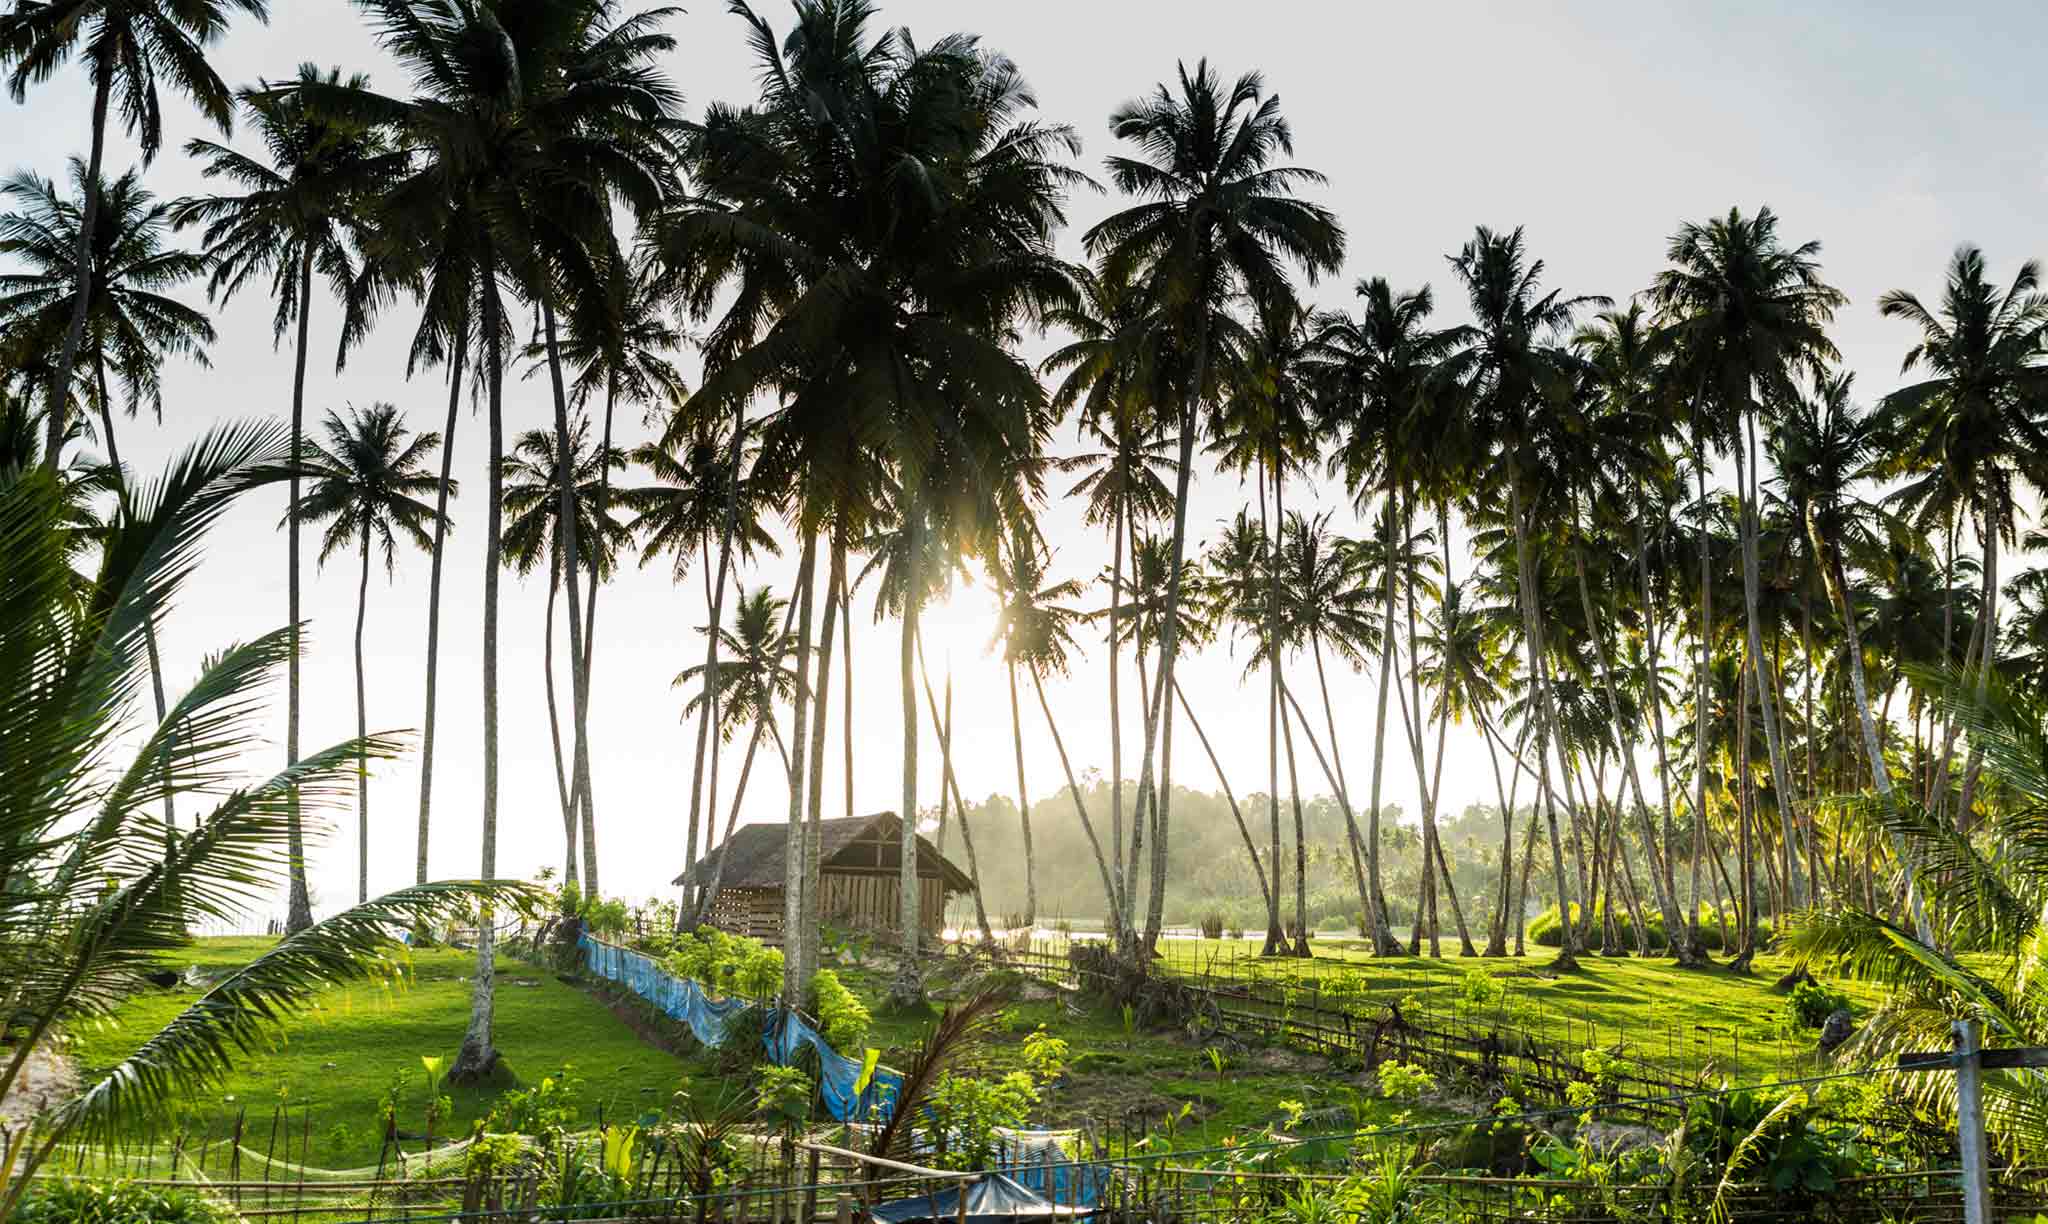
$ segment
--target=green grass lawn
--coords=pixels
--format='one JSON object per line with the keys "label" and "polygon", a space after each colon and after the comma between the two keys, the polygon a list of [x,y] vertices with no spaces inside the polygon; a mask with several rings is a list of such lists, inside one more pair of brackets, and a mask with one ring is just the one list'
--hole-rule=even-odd
{"label": "green grass lawn", "polygon": [[[1742,1083],[1809,1069],[1814,1033],[1788,1027],[1784,997],[1770,988],[1787,965],[1761,957],[1751,974],[1678,970],[1665,961],[1587,956],[1574,975],[1547,974],[1548,949],[1520,960],[1370,960],[1355,940],[1320,940],[1313,960],[1258,959],[1254,942],[1187,940],[1163,944],[1171,968],[1295,982],[1345,980],[1353,991],[1378,999],[1424,998],[1433,1012],[1477,1029],[1509,1016],[1514,1026],[1572,1044],[1615,1046],[1678,1073]],[[1070,1043],[1070,1074],[1049,1089],[1033,1121],[1044,1126],[1088,1126],[1101,1136],[1173,1127],[1176,1146],[1202,1146],[1282,1121],[1294,1103],[1331,1129],[1416,1115],[1417,1109],[1372,1097],[1366,1081],[1315,1056],[1278,1048],[1201,1047],[1176,1033],[1128,1032],[1120,1014],[1062,998],[1013,1002],[1005,1011],[1003,1037],[973,1053],[957,1069],[996,1076],[1020,1065],[1022,1037],[1041,1024]],[[251,1146],[259,1149],[279,1101],[311,1118],[312,1166],[338,1170],[373,1164],[379,1155],[383,1096],[402,1078],[400,1129],[424,1130],[424,1055],[452,1059],[468,1017],[473,953],[431,948],[415,952],[399,984],[362,983],[330,989],[270,1047],[241,1055],[229,1080],[194,1103],[188,1129],[222,1135],[246,1108]],[[648,1044],[593,995],[525,962],[500,959],[496,1041],[513,1076],[528,1084],[571,1065],[580,1123],[641,1114],[662,1107],[679,1088],[710,1094],[743,1091],[745,1085],[722,1081],[707,1056],[677,1057]],[[86,1078],[110,1067],[198,995],[182,987],[138,993],[109,1020],[74,1028],[70,1049]],[[273,942],[259,937],[198,940],[171,964],[214,975],[247,961]],[[901,1067],[933,1016],[877,1014],[868,1041]],[[449,1090],[454,1115],[436,1125],[436,1134],[464,1135],[504,1088]],[[875,1005],[891,972],[878,962],[835,965],[847,985]],[[1465,1001],[1474,973],[1498,979],[1506,993],[1483,1009]],[[1866,1012],[1878,996],[1855,983],[1833,983]]]}
{"label": "green grass lawn", "polygon": [[[278,1101],[310,1112],[312,1164],[333,1170],[375,1164],[382,1141],[382,1099],[397,1078],[404,1081],[399,1127],[415,1133],[424,1129],[424,1055],[453,1059],[469,1018],[474,952],[427,948],[413,953],[401,984],[356,983],[325,991],[310,1011],[290,1020],[275,1046],[235,1056],[236,1068],[224,1083],[193,1104],[190,1131],[223,1134],[246,1107],[249,1145],[261,1150]],[[571,1064],[582,1120],[638,1115],[664,1105],[690,1074],[690,1064],[644,1042],[597,998],[528,963],[502,958],[497,963],[496,1044],[514,1078],[532,1083]],[[73,1027],[70,1050],[87,1082],[118,1062],[199,995],[199,990],[182,986],[168,990],[147,989],[122,1005],[111,1019]],[[265,938],[200,939],[169,964],[214,975],[252,959],[275,941]],[[454,1117],[437,1125],[437,1134],[465,1135],[503,1088],[449,1089]]]}
{"label": "green grass lawn", "polygon": [[[1560,975],[1548,970],[1555,951],[1539,947],[1523,958],[1370,958],[1368,945],[1356,939],[1314,940],[1312,959],[1260,958],[1255,940],[1166,940],[1160,946],[1169,969],[1275,982],[1316,983],[1325,990],[1338,981],[1374,1000],[1393,1001],[1420,996],[1432,1013],[1454,1018],[1459,1028],[1482,1029],[1502,1024],[1574,1046],[1624,1046],[1631,1054],[1682,1075],[1744,1083],[1811,1070],[1816,1032],[1789,1027],[1785,999],[1772,985],[1792,967],[1785,959],[1760,955],[1747,975],[1720,968],[1682,971],[1666,959],[1582,955],[1578,972]],[[1825,984],[1847,995],[1859,1019],[1880,1001],[1881,991],[1862,983],[1833,979]],[[1476,1005],[1467,1000],[1468,978],[1477,973],[1496,979],[1503,989],[1497,1001]],[[1040,941],[1038,949],[1064,954],[1064,943]]]}

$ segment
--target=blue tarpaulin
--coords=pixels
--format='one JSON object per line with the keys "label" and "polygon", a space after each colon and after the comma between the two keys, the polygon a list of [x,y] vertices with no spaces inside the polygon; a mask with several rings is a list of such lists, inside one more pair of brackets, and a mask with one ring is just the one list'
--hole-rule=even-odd
{"label": "blue tarpaulin", "polygon": [[[585,935],[579,940],[589,972],[625,986],[667,1015],[686,1024],[701,1043],[714,1048],[725,1043],[732,1017],[749,1007],[744,1000],[711,998],[695,980],[676,976],[648,956]],[[761,1037],[766,1054],[778,1065],[790,1065],[806,1045],[815,1051],[819,1062],[822,1097],[831,1116],[841,1122],[875,1123],[887,1120],[903,1080],[899,1073],[877,1066],[865,1088],[856,1092],[864,1063],[837,1053],[817,1030],[794,1010],[780,1009],[771,1016]],[[1108,1171],[1098,1167],[1073,1165],[1060,1145],[1061,1132],[1004,1132],[1003,1171],[1016,1179],[1001,1179],[1029,1195],[1044,1194],[1061,1203],[1094,1203]],[[975,1204],[970,1190],[970,1213]]]}
{"label": "blue tarpaulin", "polygon": [[[1008,1176],[992,1172],[965,1186],[965,1218],[989,1224],[1032,1224],[1039,1221],[1073,1220],[1093,1214],[1093,1208],[1056,1205]],[[957,1185],[931,1193],[879,1204],[869,1209],[869,1216],[886,1224],[912,1224],[919,1221],[944,1222],[962,1219],[961,1187]]]}
{"label": "blue tarpaulin", "polygon": [[[749,1006],[744,1000],[710,998],[696,980],[675,976],[650,957],[585,935],[580,940],[591,973],[622,984],[669,1016],[686,1024],[701,1043],[714,1048],[725,1042],[731,1018]],[[762,1038],[765,1051],[777,1065],[789,1065],[805,1045],[816,1051],[821,1070],[821,1087],[829,1114],[838,1121],[875,1122],[886,1119],[902,1080],[898,1073],[878,1067],[865,1088],[858,1091],[863,1062],[838,1054],[800,1014],[784,1008],[769,1020]]]}

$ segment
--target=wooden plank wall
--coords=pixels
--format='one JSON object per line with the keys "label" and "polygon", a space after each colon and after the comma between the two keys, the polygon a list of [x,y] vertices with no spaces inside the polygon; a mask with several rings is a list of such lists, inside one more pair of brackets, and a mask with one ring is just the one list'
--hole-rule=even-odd
{"label": "wooden plank wall", "polygon": [[[895,876],[878,873],[825,872],[821,877],[820,914],[826,922],[856,929],[885,932],[898,930],[899,882]],[[783,897],[780,889],[752,888],[722,888],[708,915],[712,924],[725,931],[754,938],[772,946],[782,946]],[[924,931],[935,935],[942,929],[945,899],[940,877],[920,877],[920,915]]]}

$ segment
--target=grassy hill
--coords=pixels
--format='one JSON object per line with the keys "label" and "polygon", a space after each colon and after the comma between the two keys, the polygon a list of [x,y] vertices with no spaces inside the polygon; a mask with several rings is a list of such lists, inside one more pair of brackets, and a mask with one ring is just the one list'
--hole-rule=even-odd
{"label": "grassy hill", "polygon": [[[332,1169],[374,1164],[380,1152],[384,1097],[399,1085],[401,1130],[422,1131],[426,1093],[423,1055],[452,1060],[469,1018],[474,952],[438,948],[413,951],[400,984],[357,983],[328,990],[309,1013],[292,1020],[278,1046],[240,1055],[228,1080],[191,1105],[190,1131],[224,1134],[244,1108],[257,1149],[279,1101],[310,1111],[314,1162]],[[597,998],[528,963],[499,958],[495,1042],[510,1073],[503,1083],[483,1088],[448,1088],[453,1117],[436,1124],[436,1134],[465,1135],[503,1089],[518,1081],[532,1083],[570,1067],[574,1104],[583,1121],[644,1113],[686,1085],[690,1069],[684,1060],[645,1043]],[[74,1027],[69,1051],[87,1082],[131,1053],[141,1041],[195,999],[201,990],[182,985],[168,990],[148,990],[127,1001],[109,1021]],[[265,938],[214,938],[198,940],[170,965],[213,976],[253,959],[275,941]]]}

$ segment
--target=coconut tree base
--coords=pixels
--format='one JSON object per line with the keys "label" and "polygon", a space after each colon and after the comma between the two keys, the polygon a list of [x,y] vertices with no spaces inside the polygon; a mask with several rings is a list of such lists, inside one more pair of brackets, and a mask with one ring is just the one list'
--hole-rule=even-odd
{"label": "coconut tree base", "polygon": [[494,1046],[478,1043],[466,1038],[447,1074],[444,1082],[456,1085],[484,1084],[493,1081],[509,1070]]}
{"label": "coconut tree base", "polygon": [[1560,951],[1547,967],[1554,972],[1561,973],[1575,973],[1579,971],[1580,967],[1577,957],[1569,951]]}

